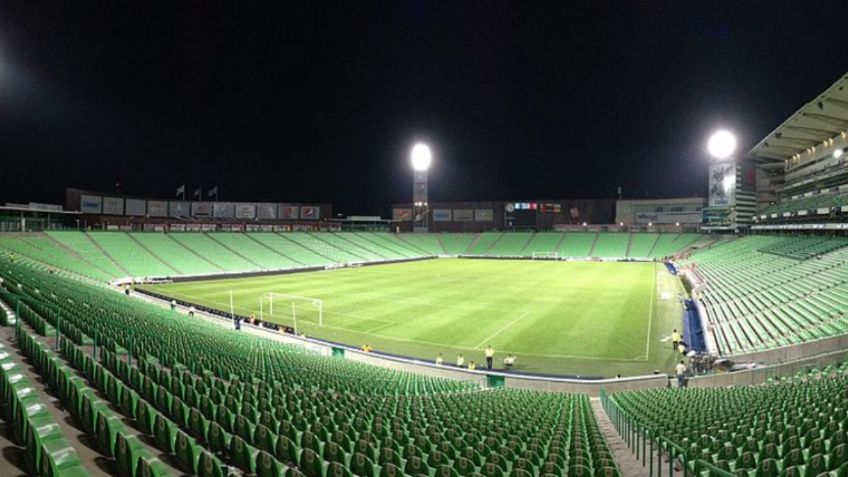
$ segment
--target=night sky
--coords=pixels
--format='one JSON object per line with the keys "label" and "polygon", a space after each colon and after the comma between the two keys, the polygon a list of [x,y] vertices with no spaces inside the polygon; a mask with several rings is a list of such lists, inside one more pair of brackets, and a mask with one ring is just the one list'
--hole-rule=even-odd
{"label": "night sky", "polygon": [[130,195],[171,198],[177,186],[219,185],[222,200],[329,202],[344,214],[387,214],[391,202],[411,200],[409,149],[415,140],[429,141],[435,152],[430,189],[432,201],[612,197],[619,184],[630,198],[706,194],[705,141],[710,132],[720,126],[735,130],[745,151],[847,71],[846,1],[598,1],[342,1],[122,2],[8,0],[0,5],[0,201],[62,203],[66,186]]}

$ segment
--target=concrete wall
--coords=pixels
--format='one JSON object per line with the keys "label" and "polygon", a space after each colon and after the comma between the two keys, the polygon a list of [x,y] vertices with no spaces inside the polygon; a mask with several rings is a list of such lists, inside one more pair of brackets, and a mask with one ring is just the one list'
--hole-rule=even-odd
{"label": "concrete wall", "polygon": [[821,368],[833,363],[842,362],[848,360],[848,349],[839,349],[815,356],[807,357],[802,359],[749,370],[717,374],[692,378],[689,382],[689,387],[719,387],[749,385],[753,385],[765,383],[770,378],[784,376],[790,376],[800,371],[806,371],[812,368]]}

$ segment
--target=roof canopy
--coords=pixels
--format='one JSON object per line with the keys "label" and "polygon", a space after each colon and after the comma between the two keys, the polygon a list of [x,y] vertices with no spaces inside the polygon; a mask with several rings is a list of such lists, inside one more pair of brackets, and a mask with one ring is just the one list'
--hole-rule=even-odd
{"label": "roof canopy", "polygon": [[803,106],[782,124],[749,151],[749,155],[757,159],[768,161],[785,161],[806,152],[811,152],[812,148],[824,146],[838,136],[845,136],[848,129],[848,74],[846,74],[820,95]]}

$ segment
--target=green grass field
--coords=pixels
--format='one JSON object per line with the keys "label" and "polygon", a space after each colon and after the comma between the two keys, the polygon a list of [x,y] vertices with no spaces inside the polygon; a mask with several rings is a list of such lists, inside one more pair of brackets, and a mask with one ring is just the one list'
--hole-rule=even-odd
{"label": "green grass field", "polygon": [[[147,287],[161,294],[229,311],[229,291],[233,292],[236,313],[260,315],[260,295],[271,292],[319,298],[323,301],[323,326],[318,327],[316,310],[306,303],[297,303],[298,329],[308,335],[356,346],[368,343],[377,350],[431,360],[441,351],[446,362],[453,362],[459,352],[479,363],[484,362],[483,349],[490,343],[496,351],[496,368],[508,351],[518,356],[518,371],[589,376],[604,376],[644,374],[656,369],[669,370],[676,359],[667,342],[660,340],[675,328],[680,328],[681,310],[677,297],[683,286],[659,264],[447,259],[423,261],[282,275],[166,284]],[[263,313],[265,320],[291,325],[291,302],[276,300],[273,318],[265,306]]]}

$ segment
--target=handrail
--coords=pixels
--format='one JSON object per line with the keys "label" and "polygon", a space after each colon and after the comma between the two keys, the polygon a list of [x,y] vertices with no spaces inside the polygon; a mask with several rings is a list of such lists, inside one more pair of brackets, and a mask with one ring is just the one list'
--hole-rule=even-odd
{"label": "handrail", "polygon": [[[735,477],[732,473],[723,470],[699,458],[687,462],[685,449],[662,435],[656,430],[644,424],[621,408],[615,398],[602,388],[600,394],[602,406],[621,437],[636,457],[642,461],[642,465],[648,467],[648,476],[653,477],[663,477],[663,453],[668,464],[668,477],[674,477],[677,472],[685,476],[693,471],[697,475],[700,470],[708,470],[711,476],[726,477]],[[677,462],[682,468],[674,468]]]}

